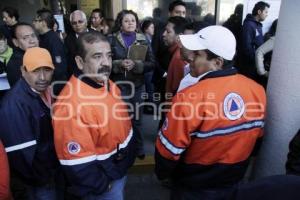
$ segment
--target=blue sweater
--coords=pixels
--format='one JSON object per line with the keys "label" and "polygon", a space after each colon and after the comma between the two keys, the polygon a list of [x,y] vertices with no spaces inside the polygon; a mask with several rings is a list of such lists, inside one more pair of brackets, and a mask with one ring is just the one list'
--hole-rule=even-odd
{"label": "blue sweater", "polygon": [[264,40],[262,30],[262,25],[260,22],[256,21],[254,17],[250,14],[248,14],[244,21],[243,25],[242,38],[242,48],[243,60],[247,62],[248,63],[255,63],[255,53],[256,49],[264,43]]}

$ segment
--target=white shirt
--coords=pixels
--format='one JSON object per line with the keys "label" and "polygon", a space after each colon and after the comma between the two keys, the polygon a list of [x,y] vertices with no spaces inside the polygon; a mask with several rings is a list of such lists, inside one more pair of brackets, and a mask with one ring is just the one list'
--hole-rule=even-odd
{"label": "white shirt", "polygon": [[197,83],[197,81],[198,83],[200,79],[210,72],[212,71],[209,71],[197,77],[192,77],[190,73],[187,74],[181,81],[179,87],[177,91],[178,92],[188,87]]}

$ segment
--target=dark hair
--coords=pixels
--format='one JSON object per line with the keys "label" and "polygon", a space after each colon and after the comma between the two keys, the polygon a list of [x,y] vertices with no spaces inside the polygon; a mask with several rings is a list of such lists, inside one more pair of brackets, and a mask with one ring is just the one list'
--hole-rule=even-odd
{"label": "dark hair", "polygon": [[141,24],[141,30],[144,34],[147,28],[149,28],[150,25],[155,23],[153,21],[152,19],[145,19]]}
{"label": "dark hair", "polygon": [[278,19],[275,19],[272,23],[272,24],[268,32],[265,34],[264,39],[266,41],[270,39],[270,37],[271,37],[275,36],[276,32]]}
{"label": "dark hair", "polygon": [[215,16],[213,14],[209,13],[208,14],[204,16],[203,21],[204,21],[210,25],[215,25],[216,24],[215,21]]}
{"label": "dark hair", "polygon": [[222,68],[224,69],[231,68],[233,65],[232,66],[233,62],[232,60],[227,60],[223,58],[220,56],[219,56],[207,49],[205,50],[204,50],[207,54],[207,60],[210,60],[221,57],[223,60],[223,64]]}
{"label": "dark hair", "polygon": [[235,15],[242,16],[243,14],[243,4],[237,4],[235,8],[234,13]]}
{"label": "dark hair", "polygon": [[185,28],[185,27],[188,22],[185,18],[178,16],[173,16],[175,17],[170,17],[168,20],[168,22],[174,24],[174,28],[173,28],[176,34],[179,34],[184,32]]}
{"label": "dark hair", "polygon": [[6,40],[7,39],[5,35],[0,31],[0,40]]}
{"label": "dark hair", "polygon": [[194,22],[186,24],[185,28],[183,29],[186,30],[193,30],[195,33],[208,26],[210,25],[206,22],[202,21],[194,21]]}
{"label": "dark hair", "polygon": [[35,32],[35,30],[31,24],[24,22],[18,22],[15,26],[14,24],[12,38],[13,38],[17,39],[16,34],[17,29],[22,26],[27,26],[31,27],[34,32]]}
{"label": "dark hair", "polygon": [[16,21],[18,21],[19,17],[19,15],[18,10],[12,7],[6,7],[2,9],[2,12],[6,12],[10,18],[15,17]]}
{"label": "dark hair", "polygon": [[161,16],[162,10],[160,8],[156,7],[155,9],[154,7],[152,14],[153,18],[160,18]]}
{"label": "dark hair", "polygon": [[95,9],[94,10],[93,8],[92,13],[96,12],[94,13],[99,13],[99,16],[105,18],[105,16],[103,10],[102,10],[98,8]]}
{"label": "dark hair", "polygon": [[270,5],[268,3],[261,1],[260,1],[256,3],[252,11],[252,15],[255,16],[257,15],[259,10],[261,11],[265,10],[266,7],[270,8]]}
{"label": "dark hair", "polygon": [[275,34],[276,32],[278,19],[275,19],[272,23],[272,24],[268,32],[269,35],[271,36],[275,36]]}
{"label": "dark hair", "polygon": [[176,6],[184,6],[186,9],[186,3],[180,0],[177,0],[173,1],[173,2],[169,4],[169,12],[172,12]]}
{"label": "dark hair", "polygon": [[139,20],[137,15],[134,11],[130,10],[123,10],[119,12],[116,19],[114,28],[113,28],[112,32],[116,32],[119,31],[122,25],[122,21],[125,15],[130,14],[131,14],[135,17],[136,21],[136,25],[138,30],[139,28]]}
{"label": "dark hair", "polygon": [[87,32],[80,34],[80,36],[78,38],[76,43],[77,47],[76,51],[79,56],[84,59],[86,55],[87,52],[85,48],[84,43],[87,43],[92,44],[96,42],[105,42],[109,43],[109,42],[106,37],[99,32],[95,31],[90,31],[92,32]]}
{"label": "dark hair", "polygon": [[55,19],[51,11],[45,8],[43,8],[39,10],[35,13],[37,13],[37,17],[39,17],[46,22],[48,28],[53,29],[54,23],[55,23]]}

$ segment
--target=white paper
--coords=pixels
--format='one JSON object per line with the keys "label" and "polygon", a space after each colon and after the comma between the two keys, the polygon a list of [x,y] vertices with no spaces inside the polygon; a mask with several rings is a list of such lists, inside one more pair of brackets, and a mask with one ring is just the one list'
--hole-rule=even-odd
{"label": "white paper", "polygon": [[10,86],[7,79],[6,73],[2,73],[1,75],[0,73],[0,90],[6,90],[10,89]]}
{"label": "white paper", "polygon": [[64,33],[65,31],[64,23],[63,19],[63,15],[54,15],[54,17],[57,21],[59,25],[59,30]]}

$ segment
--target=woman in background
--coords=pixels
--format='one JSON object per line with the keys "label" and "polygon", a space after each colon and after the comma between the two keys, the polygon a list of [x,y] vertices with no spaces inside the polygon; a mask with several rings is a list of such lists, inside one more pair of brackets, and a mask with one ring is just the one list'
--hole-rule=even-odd
{"label": "woman in background", "polygon": [[[112,73],[111,78],[119,87],[124,101],[130,105],[130,113],[133,117],[132,122],[134,134],[135,134],[137,143],[137,157],[144,160],[145,154],[142,133],[141,126],[142,112],[143,94],[145,91],[145,86],[144,73],[152,71],[155,65],[154,57],[152,53],[150,45],[146,39],[145,35],[138,33],[138,27],[139,21],[136,13],[131,10],[122,10],[118,15],[115,24],[114,33],[108,37],[112,48]],[[144,59],[136,60],[131,59],[128,55],[129,48],[133,45],[140,45],[146,49]],[[144,52],[135,52],[139,54]]]}

